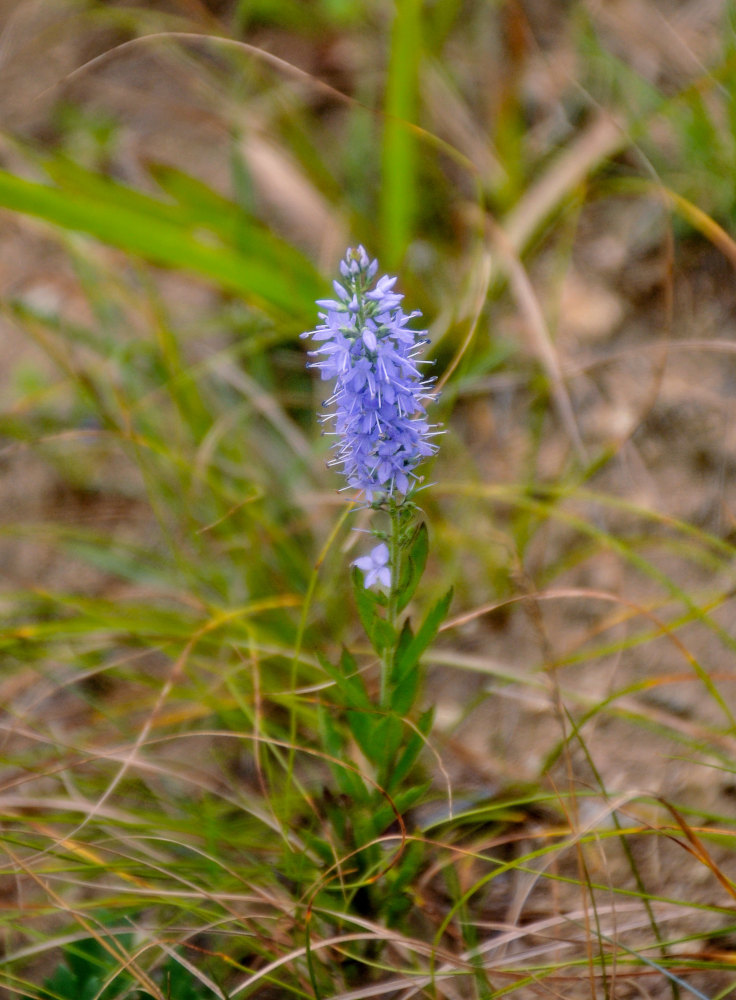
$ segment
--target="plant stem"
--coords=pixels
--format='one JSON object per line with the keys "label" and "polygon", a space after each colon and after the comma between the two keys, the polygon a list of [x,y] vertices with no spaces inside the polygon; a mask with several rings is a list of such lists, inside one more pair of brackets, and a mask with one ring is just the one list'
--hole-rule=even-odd
{"label": "plant stem", "polygon": [[[401,546],[400,542],[401,522],[401,515],[400,508],[393,496],[389,501],[388,511],[390,519],[389,546],[389,564],[391,576],[391,585],[388,597],[386,620],[395,633],[397,623],[399,590],[401,575]],[[383,653],[381,669],[380,698],[380,708],[386,710],[390,708],[389,688],[390,680],[393,669],[395,653],[395,641],[392,641]]]}

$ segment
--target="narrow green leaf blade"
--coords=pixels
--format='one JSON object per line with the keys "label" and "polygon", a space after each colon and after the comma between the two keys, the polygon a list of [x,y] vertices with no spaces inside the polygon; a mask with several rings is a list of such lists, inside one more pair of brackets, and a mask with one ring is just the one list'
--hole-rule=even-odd
{"label": "narrow green leaf blade", "polygon": [[407,742],[391,773],[389,782],[386,789],[390,795],[401,783],[415,762],[424,745],[424,741],[419,733],[414,732]]}
{"label": "narrow green leaf blade", "polygon": [[393,628],[377,613],[377,609],[382,603],[379,597],[365,588],[362,574],[359,569],[353,568],[351,577],[356,605],[364,629],[376,653],[380,656],[386,648],[394,642],[396,637]]}
{"label": "narrow green leaf blade", "polygon": [[358,666],[350,653],[344,649],[339,667],[334,667],[325,657],[319,657],[322,668],[334,682],[341,696],[341,700],[346,707],[361,709],[371,709],[372,705],[367,695],[363,681],[358,671]]}
{"label": "narrow green leaf blade", "polygon": [[420,672],[416,669],[409,669],[403,674],[391,693],[391,706],[394,711],[401,715],[408,713],[414,704],[418,693],[420,677]]}
{"label": "narrow green leaf blade", "polygon": [[[431,783],[427,782],[398,793],[393,799],[398,812],[402,814],[420,801],[424,797],[431,787]],[[376,811],[373,825],[376,835],[380,835],[394,819],[396,815],[387,803]]]}
{"label": "narrow green leaf blade", "polygon": [[416,210],[416,140],[409,124],[415,120],[418,94],[422,28],[421,8],[422,0],[397,0],[391,39],[391,50],[386,94],[382,157],[382,174],[380,216],[380,231],[383,237],[382,259],[389,268],[395,266],[403,254],[410,239]]}
{"label": "narrow green leaf blade", "polygon": [[395,683],[399,685],[406,675],[415,668],[421,656],[435,637],[439,628],[447,613],[453,596],[453,589],[451,589],[432,607],[416,634],[409,642],[397,649],[397,655],[395,659],[394,672]]}
{"label": "narrow green leaf blade", "polygon": [[[320,706],[318,714],[318,722],[322,746],[329,755],[337,760],[341,760],[344,756],[344,741],[343,736],[330,714],[330,706]],[[330,769],[340,792],[349,796],[355,803],[360,802],[365,798],[366,788],[357,773],[349,767],[344,767],[337,763],[330,763]]]}
{"label": "narrow green leaf blade", "polygon": [[380,715],[374,711],[351,711],[347,713],[348,723],[352,733],[361,750],[368,760],[377,767],[384,767],[395,757],[402,739],[404,730],[404,722],[395,715]]}
{"label": "narrow green leaf blade", "polygon": [[120,205],[111,198],[102,198],[75,192],[73,197],[63,189],[30,181],[0,170],[0,207],[43,219],[66,230],[86,233],[108,244],[163,266],[188,270],[207,278],[226,290],[236,292],[255,305],[280,312],[292,317],[299,317],[312,308],[314,297],[320,293],[317,278],[307,300],[304,285],[295,284],[288,271],[263,262],[259,255],[259,246],[254,243],[247,254],[203,240],[184,226],[130,204]]}
{"label": "narrow green leaf blade", "polygon": [[421,522],[416,529],[408,547],[408,552],[403,565],[402,577],[399,586],[398,611],[402,612],[413,596],[426,566],[429,547],[428,533],[425,522]]}

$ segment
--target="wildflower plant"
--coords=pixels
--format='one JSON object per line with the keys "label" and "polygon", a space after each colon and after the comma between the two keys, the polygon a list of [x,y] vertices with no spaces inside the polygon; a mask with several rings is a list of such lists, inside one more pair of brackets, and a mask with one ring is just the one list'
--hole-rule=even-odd
{"label": "wildflower plant", "polygon": [[[379,845],[392,823],[424,795],[428,786],[414,776],[415,765],[431,728],[432,710],[414,713],[421,690],[420,660],[446,615],[452,596],[451,590],[433,606],[415,632],[409,619],[399,620],[414,595],[428,559],[428,534],[413,498],[423,481],[416,468],[438,450],[433,438],[441,431],[427,420],[425,405],[432,397],[433,377],[424,377],[421,366],[429,364],[419,356],[427,340],[425,331],[413,331],[408,324],[420,313],[405,313],[401,307],[403,296],[393,290],[397,279],[385,275],[375,281],[378,267],[362,246],[348,250],[340,265],[340,280],[333,282],[337,298],[319,300],[321,324],[306,334],[314,343],[309,364],[335,385],[321,419],[335,439],[330,465],[340,467],[350,489],[374,511],[379,522],[372,530],[378,544],[353,562],[353,590],[361,621],[380,666],[380,686],[376,696],[352,654],[344,649],[339,667],[322,661],[331,679],[336,705],[325,706],[320,723],[327,752],[341,762],[350,756],[350,744],[357,745],[372,771],[362,776],[338,764],[332,769],[338,789],[350,804],[350,823],[344,819],[344,800],[338,808],[332,798],[324,805],[359,876],[353,889],[367,890],[375,905],[368,909],[397,917],[409,903],[404,889],[417,858],[417,850],[400,851],[401,861],[388,866]],[[347,724],[341,730],[336,715]]]}
{"label": "wildflower plant", "polygon": [[434,379],[422,379],[418,365],[429,363],[417,357],[428,338],[408,328],[408,323],[420,313],[405,314],[400,304],[404,296],[393,291],[397,278],[384,275],[370,288],[378,267],[362,246],[349,250],[340,265],[342,280],[333,282],[338,299],[318,300],[323,322],[315,331],[305,333],[321,345],[311,352],[323,380],[336,379],[335,392],[325,405],[335,404],[335,411],[325,415],[322,420],[334,422],[337,454],[330,465],[341,465],[349,486],[363,492],[369,501],[410,494],[418,478],[414,466],[438,450],[430,439],[437,431],[426,422],[424,404]]}

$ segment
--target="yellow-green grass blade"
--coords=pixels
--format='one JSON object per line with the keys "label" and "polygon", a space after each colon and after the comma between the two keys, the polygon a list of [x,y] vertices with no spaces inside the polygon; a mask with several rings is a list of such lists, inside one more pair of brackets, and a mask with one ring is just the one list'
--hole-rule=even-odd
{"label": "yellow-green grass blade", "polygon": [[182,223],[165,217],[167,211],[159,211],[154,198],[142,205],[139,194],[133,191],[127,202],[117,192],[115,197],[78,191],[70,192],[60,188],[31,181],[0,170],[0,207],[39,218],[67,230],[86,233],[114,247],[144,258],[154,264],[191,271],[211,281],[224,290],[237,293],[255,306],[293,318],[303,315],[312,305],[320,290],[318,281],[307,291],[302,283],[295,282],[291,271],[263,260],[260,242],[253,240],[247,254],[205,239]]}

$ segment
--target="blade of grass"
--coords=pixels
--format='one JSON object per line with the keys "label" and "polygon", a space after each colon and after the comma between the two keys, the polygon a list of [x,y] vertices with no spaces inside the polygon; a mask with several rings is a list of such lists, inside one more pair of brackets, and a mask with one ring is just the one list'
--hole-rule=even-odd
{"label": "blade of grass", "polygon": [[294,285],[290,271],[262,262],[259,244],[254,240],[247,255],[228,248],[205,242],[181,224],[167,220],[130,203],[121,207],[111,195],[104,198],[75,191],[73,198],[63,189],[23,179],[6,171],[0,171],[0,207],[39,218],[70,231],[83,232],[124,251],[140,256],[156,264],[192,271],[214,282],[223,289],[240,294],[251,303],[294,319],[310,309],[319,292],[318,281],[310,290]]}
{"label": "blade of grass", "polygon": [[397,0],[391,36],[391,47],[385,104],[385,120],[383,136],[381,198],[379,212],[380,232],[382,243],[381,256],[389,268],[395,267],[400,260],[411,237],[415,209],[416,165],[415,138],[409,125],[416,116],[419,65],[421,49],[421,0]]}

